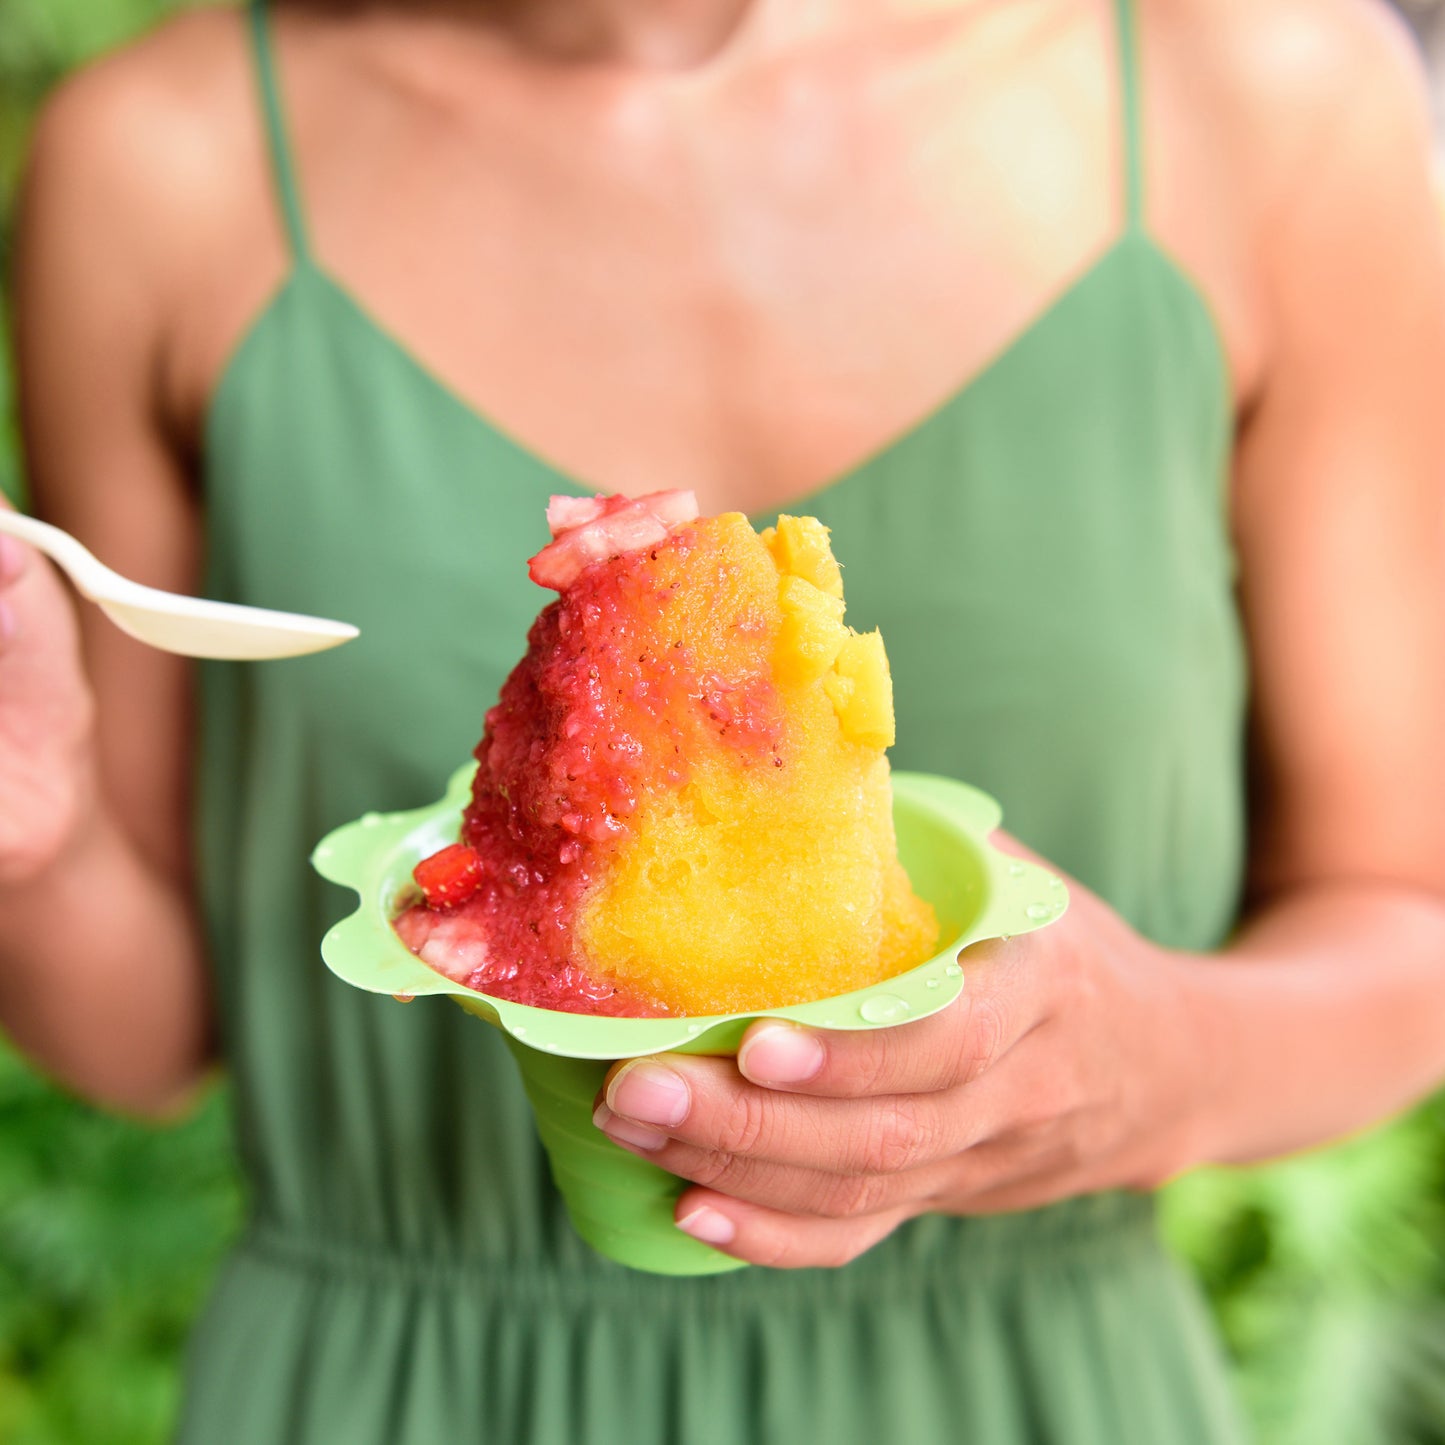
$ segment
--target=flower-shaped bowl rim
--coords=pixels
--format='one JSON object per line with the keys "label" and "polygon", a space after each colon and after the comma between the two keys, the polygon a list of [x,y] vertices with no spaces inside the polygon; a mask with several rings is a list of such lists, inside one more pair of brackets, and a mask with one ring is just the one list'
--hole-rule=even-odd
{"label": "flower-shaped bowl rim", "polygon": [[940,908],[941,938],[937,952],[908,971],[856,991],[814,1001],[724,1015],[623,1018],[547,1010],[480,993],[437,972],[406,948],[391,925],[414,863],[456,837],[460,814],[468,799],[475,763],[455,771],[441,800],[421,808],[385,814],[370,813],[329,833],[315,848],[311,861],[321,876],[357,892],[359,906],[326,933],[320,951],[335,976],[360,989],[407,1000],[428,995],[449,996],[530,1047],[561,1057],[616,1060],[672,1050],[699,1053],[730,1053],[748,1022],[769,1016],[820,1028],[858,1031],[925,1018],[954,1002],[965,985],[959,952],[980,941],[1027,933],[1057,920],[1067,910],[1067,892],[1061,880],[1036,863],[1004,854],[989,839],[1002,818],[998,804],[984,792],[948,778],[904,772],[893,774],[894,805],[919,826],[949,835],[974,866],[972,916],[950,920]]}

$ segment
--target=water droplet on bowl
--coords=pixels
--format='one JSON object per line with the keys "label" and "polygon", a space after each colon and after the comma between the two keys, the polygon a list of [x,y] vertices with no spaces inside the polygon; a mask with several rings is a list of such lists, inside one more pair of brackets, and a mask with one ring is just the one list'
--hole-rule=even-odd
{"label": "water droplet on bowl", "polygon": [[368,828],[373,828],[382,822],[381,814],[374,812],[368,812],[361,819],[362,826]]}
{"label": "water droplet on bowl", "polygon": [[1038,922],[1046,921],[1054,916],[1055,910],[1051,905],[1039,902],[1028,905],[1026,915],[1030,920]]}
{"label": "water droplet on bowl", "polygon": [[524,1026],[515,1026],[512,1031],[514,1037],[522,1038],[526,1036],[527,1030]]}
{"label": "water droplet on bowl", "polygon": [[702,1032],[703,1026],[699,1024],[689,1024],[687,1027],[687,1034],[694,1036]]}
{"label": "water droplet on bowl", "polygon": [[1009,863],[1008,872],[1011,877],[1022,877],[1026,871],[1025,865],[1017,861]]}
{"label": "water droplet on bowl", "polygon": [[1057,877],[1050,877],[1049,882],[1050,889],[1062,891],[1064,886],[1062,880]]}
{"label": "water droplet on bowl", "polygon": [[859,1014],[865,1020],[872,1023],[888,1023],[903,1017],[911,1010],[906,1000],[891,994],[876,994],[865,1000],[859,1007]]}
{"label": "water droplet on bowl", "polygon": [[930,978],[926,980],[926,988],[935,989],[940,986],[940,980],[936,978]]}
{"label": "water droplet on bowl", "polygon": [[829,1017],[823,1020],[823,1026],[829,1028],[833,1028],[837,1026],[837,1018]]}
{"label": "water droplet on bowl", "polygon": [[956,963],[951,963],[945,967],[944,972],[947,977],[958,977],[962,975],[963,969]]}
{"label": "water droplet on bowl", "polygon": [[412,1002],[414,999],[414,994],[403,992],[393,995],[395,1001],[403,1004]]}

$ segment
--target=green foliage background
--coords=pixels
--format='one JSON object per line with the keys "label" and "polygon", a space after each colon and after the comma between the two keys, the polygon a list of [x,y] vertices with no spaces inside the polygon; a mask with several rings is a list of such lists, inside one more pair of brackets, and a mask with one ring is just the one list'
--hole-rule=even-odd
{"label": "green foliage background", "polygon": [[[9,1445],[160,1445],[174,1413],[179,1355],[189,1321],[241,1212],[223,1096],[217,1089],[195,1117],[175,1129],[154,1130],[100,1115],[41,1081],[0,1044],[0,1440]],[[1329,1152],[1252,1172],[1205,1171],[1172,1185],[1165,1195],[1165,1228],[1207,1287],[1234,1359],[1244,1400],[1263,1445],[1445,1445],[1445,1103],[1437,1102],[1382,1130]],[[0,0],[0,249],[29,123],[39,100],[60,75],[177,9],[177,0]],[[0,485],[16,496],[20,487],[5,356],[0,350]]]}

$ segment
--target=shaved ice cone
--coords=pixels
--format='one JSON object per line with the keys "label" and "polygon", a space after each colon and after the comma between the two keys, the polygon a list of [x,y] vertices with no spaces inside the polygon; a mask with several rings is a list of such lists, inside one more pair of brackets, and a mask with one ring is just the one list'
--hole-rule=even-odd
{"label": "shaved ice cone", "polygon": [[654,516],[655,499],[553,500],[554,542],[530,564],[533,578],[562,591],[531,628],[528,649],[489,714],[460,839],[416,872],[425,897],[398,924],[403,938],[423,959],[479,991],[588,1012],[694,1015],[785,1004],[848,991],[901,971],[933,951],[938,923],[897,862],[885,748],[894,740],[891,684],[882,638],[846,627],[841,574],[822,525],[810,517],[784,517],[760,536],[740,513],[699,520],[686,494],[665,494]]}

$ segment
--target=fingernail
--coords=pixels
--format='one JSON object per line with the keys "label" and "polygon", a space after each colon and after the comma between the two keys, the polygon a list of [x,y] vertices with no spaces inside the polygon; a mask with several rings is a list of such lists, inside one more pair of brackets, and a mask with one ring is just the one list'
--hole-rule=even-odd
{"label": "fingernail", "polygon": [[730,1243],[736,1234],[736,1227],[731,1220],[720,1212],[707,1206],[699,1206],[677,1221],[677,1227],[702,1242],[712,1245],[721,1246]]}
{"label": "fingernail", "polygon": [[607,1090],[606,1101],[612,1111],[634,1121],[668,1127],[681,1123],[690,1109],[690,1095],[686,1081],[673,1069],[648,1061],[632,1061],[615,1076]]}
{"label": "fingernail", "polygon": [[783,1024],[765,1027],[750,1034],[739,1051],[738,1064],[740,1071],[753,1082],[764,1085],[801,1083],[815,1076],[823,1066],[825,1054],[822,1044],[810,1031],[795,1026]]}
{"label": "fingernail", "polygon": [[595,1126],[616,1142],[628,1144],[648,1151],[660,1149],[667,1140],[667,1136],[659,1131],[621,1119],[603,1102],[597,1106],[593,1116]]}

